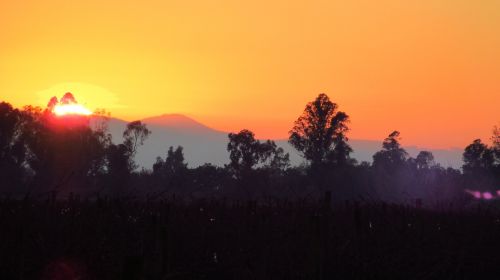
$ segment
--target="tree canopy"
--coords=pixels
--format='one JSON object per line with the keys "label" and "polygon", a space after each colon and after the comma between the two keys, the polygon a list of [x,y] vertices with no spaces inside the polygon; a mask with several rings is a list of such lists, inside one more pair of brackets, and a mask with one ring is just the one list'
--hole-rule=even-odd
{"label": "tree canopy", "polygon": [[348,126],[349,118],[347,114],[338,110],[338,105],[332,102],[327,95],[322,93],[313,101],[307,104],[301,116],[295,122],[293,127],[289,133],[289,143],[303,155],[305,159],[311,162],[311,166],[315,168],[325,163],[334,163],[343,164],[349,162],[349,155],[353,150],[348,144],[346,134],[348,130]]}

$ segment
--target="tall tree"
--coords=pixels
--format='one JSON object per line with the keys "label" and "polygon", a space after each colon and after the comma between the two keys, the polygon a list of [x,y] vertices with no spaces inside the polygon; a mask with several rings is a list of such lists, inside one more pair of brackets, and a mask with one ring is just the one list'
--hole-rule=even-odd
{"label": "tall tree", "polygon": [[500,169],[500,127],[495,126],[493,130],[493,135],[491,139],[493,144],[493,148],[492,146],[495,156],[496,160],[496,164]]}
{"label": "tall tree", "polygon": [[228,135],[229,141],[227,148],[230,154],[230,166],[236,174],[240,174],[248,171],[252,169],[259,161],[262,157],[262,151],[260,147],[260,143],[254,138],[254,133],[248,130],[242,130],[238,133],[231,133]]}
{"label": "tall tree", "polygon": [[394,131],[384,139],[381,150],[377,152],[373,155],[373,162],[372,166],[374,179],[373,184],[375,191],[380,199],[384,200],[399,201],[415,189],[409,187],[413,168],[406,168],[413,165],[412,160],[408,160],[408,153],[401,147],[400,140],[400,134],[398,131]]}
{"label": "tall tree", "polygon": [[492,148],[491,148],[493,152],[495,160],[493,169],[495,176],[496,174],[497,185],[500,185],[500,127],[495,126],[493,130],[493,135],[491,139],[492,141]]}
{"label": "tall tree", "polygon": [[26,155],[26,145],[23,130],[23,117],[20,111],[14,108],[9,104],[1,101],[0,106],[0,181],[5,186],[18,187],[22,182],[25,177]]}
{"label": "tall tree", "polygon": [[382,168],[386,170],[393,170],[401,167],[405,164],[408,157],[408,153],[401,147],[400,140],[400,131],[393,131],[388,137],[384,139],[383,143],[383,147],[381,151],[376,152],[373,157],[373,166],[376,168]]}
{"label": "tall tree", "polygon": [[310,161],[313,169],[320,166],[325,163],[347,163],[352,149],[348,144],[346,134],[348,130],[348,126],[349,118],[347,114],[338,110],[338,106],[330,100],[327,95],[322,93],[313,101],[307,104],[302,115],[295,121],[294,126],[289,133],[289,143],[296,149],[303,154],[304,158]]}
{"label": "tall tree", "polygon": [[500,182],[500,174],[498,166],[495,165],[495,154],[494,147],[489,147],[479,139],[476,139],[464,149],[463,158],[464,163],[462,167],[465,181],[468,187],[480,190],[487,190],[489,191],[497,189]]}
{"label": "tall tree", "polygon": [[183,147],[179,146],[175,149],[170,145],[165,160],[160,157],[157,158],[156,163],[153,164],[153,175],[155,178],[158,186],[165,187],[165,186],[170,187],[177,188],[177,191],[186,191],[185,188],[189,173],[188,170],[187,165],[184,160]]}
{"label": "tall tree", "polygon": [[146,124],[144,124],[140,121],[134,121],[129,123],[128,122],[126,129],[123,134],[124,141],[123,144],[127,147],[129,156],[129,163],[131,167],[131,171],[138,167],[137,166],[133,159],[137,152],[138,147],[143,145],[145,140],[146,140],[152,132],[147,128]]}
{"label": "tall tree", "polygon": [[126,129],[123,134],[124,142],[121,144],[111,144],[107,149],[106,155],[107,161],[107,172],[113,186],[118,187],[124,186],[128,184],[128,179],[133,171],[137,168],[137,166],[134,160],[138,147],[141,146],[150,134],[150,130],[146,126],[146,125],[139,121],[134,121],[126,125]]}
{"label": "tall tree", "polygon": [[471,174],[478,174],[489,173],[490,170],[492,170],[494,163],[494,159],[493,150],[491,149],[479,139],[475,139],[473,143],[467,146],[464,151],[463,155],[463,159],[464,163],[463,168],[464,173]]}
{"label": "tall tree", "polygon": [[127,182],[133,170],[133,166],[131,164],[131,159],[130,151],[126,145],[122,144],[114,145],[116,144],[111,144],[108,148],[106,152],[107,168],[107,172],[110,177],[112,184],[118,186],[125,185]]}
{"label": "tall tree", "polygon": [[167,156],[165,160],[165,166],[167,170],[172,173],[176,173],[182,170],[188,169],[187,168],[187,164],[185,163],[183,151],[183,147],[179,146],[174,150],[172,146],[171,146],[167,152]]}
{"label": "tall tree", "polygon": [[176,174],[179,174],[187,170],[187,165],[184,160],[183,150],[183,146],[178,146],[175,150],[171,145],[167,151],[167,155],[164,161],[161,157],[158,157],[155,164],[153,164],[153,173],[157,175],[164,176],[169,177],[167,176],[172,176]]}

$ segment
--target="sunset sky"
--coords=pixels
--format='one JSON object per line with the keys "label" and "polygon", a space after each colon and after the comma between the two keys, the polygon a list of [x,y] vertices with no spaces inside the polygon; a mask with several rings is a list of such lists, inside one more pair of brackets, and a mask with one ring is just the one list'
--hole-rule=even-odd
{"label": "sunset sky", "polygon": [[217,130],[230,131],[248,128],[262,138],[284,138],[306,104],[323,91],[351,117],[349,138],[381,140],[395,129],[401,131],[404,144],[436,148],[463,147],[476,138],[489,139],[494,125],[500,124],[500,1],[425,0],[419,1],[215,1],[99,1],[95,0],[77,1],[14,1],[0,0],[0,98],[17,106],[29,104],[45,106],[51,96],[70,91],[90,109],[104,108],[115,117],[132,120],[168,113],[183,113]]}

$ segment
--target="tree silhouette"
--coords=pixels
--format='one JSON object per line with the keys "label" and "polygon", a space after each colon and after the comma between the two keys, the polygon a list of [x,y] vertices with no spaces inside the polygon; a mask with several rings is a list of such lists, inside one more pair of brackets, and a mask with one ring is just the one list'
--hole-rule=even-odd
{"label": "tree silhouette", "polygon": [[401,138],[400,137],[400,131],[393,131],[388,137],[384,139],[383,144],[383,149],[374,154],[373,159],[373,166],[376,168],[381,168],[387,170],[393,170],[404,166],[408,156],[407,152],[402,148],[399,142]]}
{"label": "tree silhouette", "polygon": [[475,189],[490,190],[493,188],[498,188],[497,183],[500,183],[500,177],[498,174],[498,169],[495,165],[495,154],[494,147],[490,148],[479,139],[476,139],[464,149],[463,158],[464,163],[462,167],[465,179],[468,185]]}
{"label": "tree silhouette", "polygon": [[347,114],[338,110],[337,104],[331,102],[328,96],[322,93],[313,101],[307,104],[302,115],[295,121],[294,126],[289,133],[289,143],[296,149],[303,154],[304,158],[311,162],[311,167],[315,169],[325,163],[333,163],[344,164],[349,162],[349,154],[353,151],[347,142],[346,132],[349,130],[347,125],[349,118]]}
{"label": "tree silhouette", "polygon": [[497,167],[500,167],[500,127],[495,126],[493,130],[493,135],[491,139],[492,143],[492,148],[494,152],[495,156],[496,162]]}
{"label": "tree silhouette", "polygon": [[267,140],[265,144],[269,147],[267,148],[268,154],[268,158],[270,158],[270,162],[267,166],[272,170],[279,171],[283,171],[289,167],[290,163],[289,154],[284,152],[283,148],[277,146],[274,141],[268,140]]}
{"label": "tree silhouette", "polygon": [[492,148],[491,148],[493,152],[495,160],[494,164],[493,171],[496,176],[496,180],[497,186],[500,186],[500,127],[495,126],[493,130],[493,135],[491,139],[492,141]]}
{"label": "tree silhouette", "polygon": [[[74,96],[71,92],[66,92],[63,96],[60,101],[61,104],[72,104],[77,103],[77,102]],[[52,103],[52,98],[51,101]]]}
{"label": "tree silhouette", "polygon": [[11,187],[21,184],[25,179],[26,151],[25,135],[22,128],[23,116],[19,110],[13,108],[10,104],[1,101],[0,106],[0,182],[6,186]]}
{"label": "tree silhouette", "polygon": [[130,152],[127,146],[123,144],[119,144],[117,145],[113,144],[108,147],[106,154],[107,162],[107,172],[110,177],[110,183],[117,186],[126,184],[133,170],[131,165]]}
{"label": "tree silhouette", "polygon": [[183,150],[183,146],[179,146],[174,150],[172,146],[171,146],[168,151],[164,166],[168,171],[170,173],[176,173],[187,168],[187,165],[184,160]]}
{"label": "tree silhouette", "polygon": [[158,156],[156,161],[153,165],[153,175],[167,185],[172,185],[177,186],[181,185],[185,178],[188,170],[187,165],[184,160],[183,150],[183,146],[179,146],[175,149],[170,145],[165,160]]}
{"label": "tree silhouette", "polygon": [[130,155],[135,155],[137,151],[138,146],[143,145],[144,141],[147,139],[151,132],[147,127],[147,126],[140,121],[134,121],[129,123],[128,122],[126,129],[123,134],[124,143],[130,151]]}
{"label": "tree silhouette", "polygon": [[47,109],[51,111],[59,102],[57,97],[55,96],[53,96],[49,101],[47,105]]}
{"label": "tree silhouette", "polygon": [[375,153],[373,157],[374,184],[380,199],[387,200],[398,201],[408,193],[411,189],[408,188],[411,183],[410,179],[412,176],[411,169],[406,167],[411,166],[412,160],[408,160],[408,153],[400,146],[400,134],[398,131],[394,131],[384,139],[381,150]]}
{"label": "tree silhouette", "polygon": [[254,137],[254,133],[248,130],[242,130],[238,133],[231,133],[228,135],[229,141],[227,148],[230,154],[230,166],[236,173],[240,174],[246,171],[250,170],[259,162],[263,155],[263,152],[261,148],[260,144]]}
{"label": "tree silhouette", "polygon": [[19,127],[25,144],[26,169],[33,174],[32,184],[34,189],[64,191],[78,187],[94,184],[98,175],[104,171],[105,152],[109,139],[104,130],[92,130],[89,125],[89,118],[85,116],[67,116],[61,117],[55,116],[49,108],[43,110],[37,107],[26,106],[21,113],[22,117],[22,122]]}
{"label": "tree silhouette", "polygon": [[134,161],[134,156],[136,155],[138,147],[143,145],[144,141],[147,139],[151,132],[147,127],[147,126],[140,121],[134,121],[129,123],[128,122],[126,129],[123,134],[124,141],[123,144],[127,148],[129,161],[130,169],[133,170],[137,168],[137,166]]}
{"label": "tree silhouette", "polygon": [[237,133],[231,133],[228,135],[229,141],[227,148],[229,152],[230,162],[229,166],[236,176],[236,177],[241,178],[250,174],[253,168],[260,164],[263,167],[279,170],[285,169],[289,164],[289,155],[284,153],[283,148],[278,148],[274,141],[268,140],[266,142],[262,143],[254,138],[254,133],[245,129]]}
{"label": "tree silhouette", "polygon": [[[404,199],[420,197],[428,199],[457,197],[463,194],[464,188],[495,193],[500,182],[500,131],[498,127],[494,128],[490,147],[478,139],[466,147],[463,154],[463,173],[451,168],[445,169],[436,164],[432,153],[423,150],[414,158],[410,158],[400,143],[400,132],[394,131],[384,139],[381,150],[373,155],[373,165],[365,162],[357,166],[349,155],[352,151],[346,137],[348,118],[326,95],[322,94],[308,104],[290,132],[289,142],[311,163],[296,167],[290,167],[289,155],[272,140],[258,141],[249,129],[229,134],[227,146],[230,163],[223,168],[209,164],[189,169],[185,161],[182,147],[169,147],[166,157],[158,157],[152,171],[144,169],[138,173],[134,157],[151,132],[141,121],[130,122],[123,134],[123,144],[113,144],[105,122],[96,126],[95,119],[81,116],[55,116],[50,108],[57,104],[57,98],[51,99],[46,110],[29,106],[19,110],[4,102],[0,103],[0,184],[3,190],[7,189],[40,190],[42,194],[50,190],[67,190],[73,192],[80,186],[90,186],[90,190],[100,190],[94,186],[111,186],[110,190],[123,191],[123,187],[131,187],[135,190],[165,192],[167,186],[174,192],[184,195],[219,197],[241,197],[244,190],[249,195],[244,198],[254,198],[261,194],[265,197],[297,197],[314,195],[318,187],[325,191],[334,191],[334,200],[353,199],[363,195],[370,196],[380,194],[379,198],[400,202]],[[75,98],[67,94],[64,102],[73,102]]]}
{"label": "tree silhouette", "polygon": [[432,153],[428,151],[420,151],[416,158],[415,159],[416,167],[419,169],[428,169],[433,166],[435,165],[434,157]]}
{"label": "tree silhouette", "polygon": [[463,168],[464,173],[475,174],[482,173],[492,169],[494,161],[493,151],[479,139],[475,139],[473,143],[467,146],[464,151],[463,155],[463,159],[464,163]]}
{"label": "tree silhouette", "polygon": [[106,152],[107,160],[107,169],[110,180],[110,184],[115,188],[126,186],[129,182],[128,180],[131,174],[137,167],[134,158],[135,155],[139,146],[141,146],[150,134],[150,130],[140,121],[134,121],[127,124],[126,130],[123,133],[124,142],[121,144],[112,144],[108,147]]}
{"label": "tree silhouette", "polygon": [[208,163],[205,164],[190,170],[192,175],[192,181],[194,192],[198,193],[202,193],[206,196],[207,195],[213,196],[222,194],[226,195],[223,188],[227,185],[227,181],[231,181],[231,177],[228,173],[228,170],[225,168],[218,167]]}

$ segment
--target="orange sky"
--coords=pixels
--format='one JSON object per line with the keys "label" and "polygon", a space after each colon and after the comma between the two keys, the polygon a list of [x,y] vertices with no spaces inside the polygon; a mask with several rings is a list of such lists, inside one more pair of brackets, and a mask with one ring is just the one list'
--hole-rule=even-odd
{"label": "orange sky", "polygon": [[185,113],[212,127],[227,131],[249,128],[260,137],[284,138],[306,103],[322,92],[327,93],[352,119],[350,137],[381,140],[394,129],[400,130],[405,143],[429,147],[462,147],[479,137],[487,140],[494,125],[500,122],[500,1],[425,0],[419,1],[268,1],[99,1],[95,0],[77,1],[0,1],[0,98],[19,106],[27,104],[45,105],[50,96],[70,91],[90,108],[106,108],[113,116],[129,120],[167,113]]}

